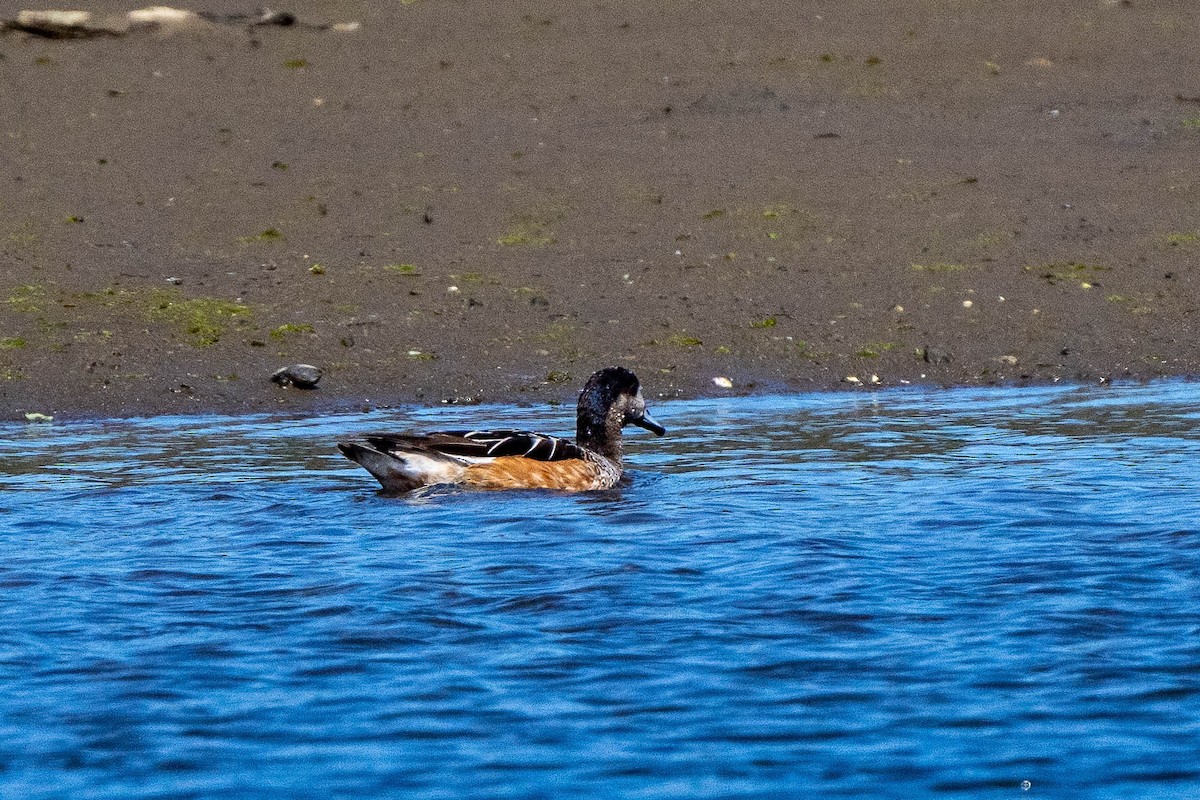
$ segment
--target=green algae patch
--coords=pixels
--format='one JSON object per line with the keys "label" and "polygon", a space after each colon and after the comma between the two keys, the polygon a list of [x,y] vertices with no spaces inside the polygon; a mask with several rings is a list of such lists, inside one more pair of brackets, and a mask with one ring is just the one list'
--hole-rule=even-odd
{"label": "green algae patch", "polygon": [[1163,241],[1170,246],[1177,246],[1193,244],[1200,241],[1200,231],[1192,231],[1190,232],[1174,232],[1163,235]]}
{"label": "green algae patch", "polygon": [[9,338],[0,338],[0,350],[10,350],[21,349],[27,346],[27,342],[25,339],[18,337],[11,337]]}
{"label": "green algae patch", "polygon": [[985,231],[966,241],[966,245],[984,249],[1009,244],[1012,240],[1012,234],[1005,231]]}
{"label": "green algae patch", "polygon": [[894,349],[897,343],[891,342],[866,343],[858,349],[855,353],[858,357],[865,358],[878,358],[884,353]]}
{"label": "green algae patch", "polygon": [[681,347],[695,347],[703,344],[702,340],[696,337],[683,334],[675,334],[668,338],[667,343],[674,346]]}
{"label": "green algae patch", "polygon": [[312,325],[305,323],[288,323],[275,327],[269,333],[270,337],[280,341],[291,335],[306,333],[311,333],[315,330]]}
{"label": "green algae patch", "polygon": [[828,357],[832,354],[826,351],[818,351],[810,342],[803,340],[798,340],[793,344],[799,356],[811,360],[815,360]]}
{"label": "green algae patch", "polygon": [[500,283],[493,279],[489,279],[484,273],[476,271],[471,271],[467,272],[450,274],[450,278],[464,284],[478,284],[489,283],[495,285]]}
{"label": "green algae patch", "polygon": [[1056,262],[1042,265],[1027,265],[1022,269],[1028,273],[1035,273],[1040,277],[1046,280],[1052,285],[1065,282],[1076,282],[1083,288],[1092,288],[1092,282],[1099,273],[1111,271],[1109,266],[1079,262]]}
{"label": "green algae patch", "polygon": [[497,244],[508,247],[517,246],[539,247],[554,243],[555,239],[545,228],[539,225],[524,224],[515,226],[496,239]]}
{"label": "green algae patch", "polygon": [[243,244],[261,243],[276,242],[284,239],[283,233],[275,227],[270,227],[255,235],[239,237],[237,241]]}
{"label": "green algae patch", "polygon": [[22,313],[39,313],[43,310],[46,299],[46,288],[40,284],[26,284],[18,286],[11,290],[5,302],[15,310]]}
{"label": "green algae patch", "polygon": [[414,277],[421,275],[416,265],[408,263],[394,263],[382,266],[384,270],[400,275]]}
{"label": "green algae patch", "polygon": [[775,327],[777,323],[777,319],[774,315],[761,320],[751,321],[750,327],[758,329],[766,329]]}
{"label": "green algae patch", "polygon": [[252,315],[250,307],[213,297],[184,298],[178,293],[165,290],[152,290],[149,294],[146,315],[150,320],[167,322],[176,327],[195,347],[208,347],[220,340],[229,326],[241,321],[248,321]]}
{"label": "green algae patch", "polygon": [[495,239],[497,244],[507,247],[543,247],[557,242],[554,227],[565,219],[573,206],[547,198],[524,206],[513,213],[510,226]]}

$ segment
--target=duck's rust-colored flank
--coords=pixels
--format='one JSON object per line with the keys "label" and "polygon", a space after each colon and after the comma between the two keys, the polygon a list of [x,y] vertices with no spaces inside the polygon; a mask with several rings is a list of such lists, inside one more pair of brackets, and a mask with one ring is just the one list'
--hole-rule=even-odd
{"label": "duck's rust-colored flank", "polygon": [[612,367],[596,372],[585,385],[578,399],[576,441],[572,442],[542,434],[511,430],[489,431],[448,431],[423,434],[401,433],[366,434],[361,441],[340,442],[340,452],[369,471],[387,491],[402,492],[433,484],[455,484],[478,489],[551,489],[565,491],[582,491],[612,488],[623,475],[622,427],[632,423],[662,436],[666,430],[647,414],[638,378],[628,369]]}
{"label": "duck's rust-colored flank", "polygon": [[553,462],[545,462],[522,457],[502,457],[488,463],[468,467],[460,483],[482,489],[510,489],[531,488],[570,491],[585,491],[601,488],[604,476],[596,463],[585,459],[575,459]]}

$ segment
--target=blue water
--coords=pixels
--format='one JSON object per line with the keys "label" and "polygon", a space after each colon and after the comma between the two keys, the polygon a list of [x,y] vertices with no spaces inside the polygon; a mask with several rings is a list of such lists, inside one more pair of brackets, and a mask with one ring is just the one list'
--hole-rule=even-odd
{"label": "blue water", "polygon": [[1140,798],[1200,796],[1200,420],[1200,385],[1171,383],[1140,386],[867,393],[659,403],[651,408],[671,431],[665,439],[630,435],[631,485],[598,495],[433,493],[409,500],[379,496],[369,476],[332,450],[335,439],[365,429],[503,425],[563,432],[572,409],[457,408],[299,419],[207,417],[0,426],[0,797],[30,798],[347,797],[485,798],[998,797]]}

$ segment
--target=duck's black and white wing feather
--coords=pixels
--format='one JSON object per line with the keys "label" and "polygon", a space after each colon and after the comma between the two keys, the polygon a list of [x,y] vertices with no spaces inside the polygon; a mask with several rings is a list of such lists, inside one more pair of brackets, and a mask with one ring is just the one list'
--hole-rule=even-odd
{"label": "duck's black and white wing feather", "polygon": [[525,431],[511,430],[468,430],[464,431],[443,431],[424,434],[403,434],[383,433],[369,434],[364,437],[373,447],[385,453],[424,451],[470,460],[506,457],[522,457],[540,461],[554,461],[584,458],[584,451],[572,442],[559,438]]}

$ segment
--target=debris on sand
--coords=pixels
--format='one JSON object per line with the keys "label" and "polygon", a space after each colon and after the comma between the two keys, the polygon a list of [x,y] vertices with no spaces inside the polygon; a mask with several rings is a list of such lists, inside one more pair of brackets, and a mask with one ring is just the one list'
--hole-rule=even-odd
{"label": "debris on sand", "polygon": [[19,11],[15,18],[0,21],[0,32],[14,31],[51,39],[75,39],[124,36],[131,33],[148,32],[173,32],[190,28],[206,28],[218,25],[238,25],[250,27],[299,27],[321,31],[350,32],[358,30],[360,26],[358,22],[318,23],[301,22],[293,12],[264,10],[251,13],[223,14],[193,11],[163,6],[153,6],[123,13],[99,14],[84,10],[52,9]]}
{"label": "debris on sand", "polygon": [[301,389],[315,389],[323,374],[322,370],[316,366],[305,364],[294,364],[279,369],[271,375],[270,380],[283,387],[293,387]]}

